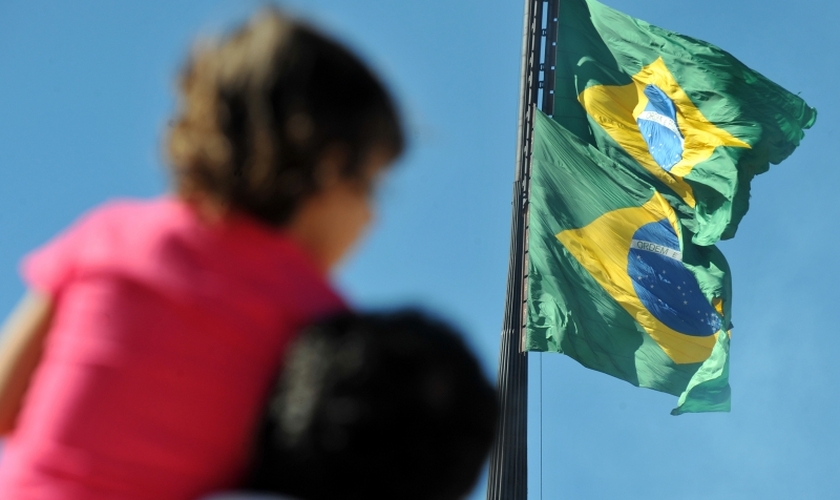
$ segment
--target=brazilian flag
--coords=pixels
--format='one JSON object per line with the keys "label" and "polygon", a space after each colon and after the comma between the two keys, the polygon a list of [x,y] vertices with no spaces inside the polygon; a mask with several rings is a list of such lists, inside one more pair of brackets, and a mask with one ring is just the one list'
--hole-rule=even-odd
{"label": "brazilian flag", "polygon": [[621,162],[650,176],[694,232],[694,243],[708,245],[732,237],[748,207],[750,180],[790,155],[816,119],[815,109],[714,45],[653,26],[591,0],[565,0],[561,3],[555,67],[555,108],[552,117],[587,142]]}
{"label": "brazilian flag", "polygon": [[691,234],[667,201],[644,176],[620,164],[583,141],[541,112],[537,112],[534,126],[529,215],[529,249],[527,291],[526,349],[533,351],[563,352],[586,366],[637,385],[681,396],[675,413],[729,410],[728,360],[731,289],[729,268],[722,254],[713,246],[697,246],[691,242]]}

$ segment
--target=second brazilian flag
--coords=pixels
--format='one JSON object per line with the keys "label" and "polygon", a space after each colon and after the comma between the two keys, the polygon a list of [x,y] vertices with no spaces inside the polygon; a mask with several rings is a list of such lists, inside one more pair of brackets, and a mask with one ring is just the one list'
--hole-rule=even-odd
{"label": "second brazilian flag", "polygon": [[729,410],[728,362],[731,295],[729,268],[721,253],[714,246],[702,247],[691,244],[691,236],[665,198],[641,175],[617,163],[540,112],[535,119],[529,211],[529,261],[527,321],[527,350],[563,352],[587,367],[621,378],[633,384],[681,396],[674,413]]}

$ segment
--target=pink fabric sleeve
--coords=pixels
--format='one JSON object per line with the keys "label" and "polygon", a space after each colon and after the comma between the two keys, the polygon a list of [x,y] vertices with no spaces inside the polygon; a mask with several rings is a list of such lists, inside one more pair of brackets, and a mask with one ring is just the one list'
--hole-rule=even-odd
{"label": "pink fabric sleeve", "polygon": [[20,265],[20,270],[23,280],[30,288],[54,298],[58,296],[65,285],[72,280],[78,269],[79,261],[83,248],[90,236],[102,223],[102,209],[98,209],[80,217],[68,228],[42,246],[32,251],[23,258]]}

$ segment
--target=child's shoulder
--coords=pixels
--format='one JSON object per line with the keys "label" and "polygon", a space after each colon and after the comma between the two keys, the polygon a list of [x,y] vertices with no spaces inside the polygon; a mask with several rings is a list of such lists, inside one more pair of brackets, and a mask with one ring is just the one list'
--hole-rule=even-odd
{"label": "child's shoulder", "polygon": [[117,198],[109,199],[87,212],[86,217],[105,219],[117,218],[129,216],[145,216],[164,215],[176,213],[184,209],[181,202],[176,199],[164,196],[149,199],[131,198]]}
{"label": "child's shoulder", "polygon": [[155,245],[185,231],[191,224],[189,210],[177,199],[162,196],[157,198],[145,199],[121,198],[108,200],[82,214],[48,246],[61,247],[74,254],[82,261],[90,263],[100,262],[121,261],[129,254],[136,256],[141,253],[147,253]]}
{"label": "child's shoulder", "polygon": [[159,197],[150,199],[130,198],[112,198],[84,211],[75,221],[75,225],[88,225],[98,223],[102,223],[125,217],[139,216],[173,210],[175,203],[167,197]]}
{"label": "child's shoulder", "polygon": [[84,232],[137,234],[152,228],[161,228],[189,218],[188,209],[179,200],[165,196],[149,199],[129,198],[117,198],[108,200],[83,213],[72,226]]}

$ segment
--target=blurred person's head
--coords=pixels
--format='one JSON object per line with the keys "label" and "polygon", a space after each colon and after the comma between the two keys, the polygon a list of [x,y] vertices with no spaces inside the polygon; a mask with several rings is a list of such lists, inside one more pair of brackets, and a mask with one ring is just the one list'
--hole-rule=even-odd
{"label": "blurred person's head", "polygon": [[331,267],[351,247],[371,219],[371,194],[378,177],[404,150],[403,128],[390,95],[375,75],[355,55],[319,31],[274,9],[267,9],[222,39],[197,45],[180,76],[180,108],[168,135],[169,162],[176,192],[185,199],[214,207],[220,213],[234,212],[247,215],[267,225],[287,229],[297,234],[327,267]]}
{"label": "blurred person's head", "polygon": [[454,500],[464,497],[474,485],[492,443],[498,411],[495,391],[482,372],[479,365],[458,334],[447,325],[416,312],[406,311],[387,314],[342,314],[307,328],[290,348],[260,434],[251,488],[296,496],[303,500],[321,500],[391,498],[405,500]]}

